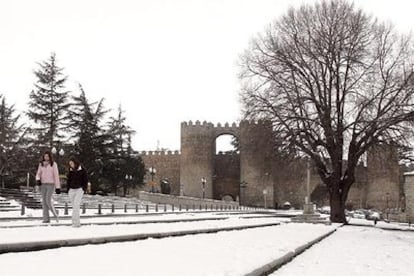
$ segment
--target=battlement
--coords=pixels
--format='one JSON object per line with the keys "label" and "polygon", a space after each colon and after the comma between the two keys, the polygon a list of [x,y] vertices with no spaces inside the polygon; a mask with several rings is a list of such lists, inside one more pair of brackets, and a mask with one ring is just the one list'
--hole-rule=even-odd
{"label": "battlement", "polygon": [[203,127],[224,128],[237,128],[241,126],[242,125],[267,125],[271,124],[271,120],[256,120],[258,121],[250,120],[243,120],[238,123],[233,122],[231,124],[227,122],[223,124],[221,123],[214,124],[210,122],[205,121],[201,122],[198,120],[194,122],[190,120],[190,121],[186,122],[182,122],[181,125],[183,127]]}
{"label": "battlement", "polygon": [[143,151],[139,152],[139,155],[143,156],[147,156],[170,155],[179,155],[181,154],[180,151],[176,150],[174,151]]}
{"label": "battlement", "polygon": [[202,127],[221,128],[235,128],[239,127],[239,125],[233,122],[231,125],[227,122],[226,123],[222,125],[221,123],[214,124],[210,122],[205,121],[201,122],[198,120],[194,122],[190,120],[191,121],[186,122],[182,122],[181,125],[183,127]]}
{"label": "battlement", "polygon": [[233,156],[237,155],[236,156],[240,154],[237,152],[232,151],[228,151],[222,152],[224,151],[220,151],[216,154],[214,155],[217,156]]}
{"label": "battlement", "polygon": [[258,126],[262,125],[265,126],[269,126],[271,125],[271,121],[269,120],[256,120],[258,121],[250,120],[243,120],[240,122],[240,126]]}
{"label": "battlement", "polygon": [[190,120],[189,122],[182,122],[181,125],[183,127],[214,127],[214,126],[211,122],[203,121],[202,123],[198,120],[194,122]]}

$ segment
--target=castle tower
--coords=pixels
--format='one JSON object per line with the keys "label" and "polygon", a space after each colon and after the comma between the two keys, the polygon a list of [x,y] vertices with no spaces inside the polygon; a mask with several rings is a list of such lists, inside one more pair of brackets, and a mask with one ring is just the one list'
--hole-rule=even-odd
{"label": "castle tower", "polygon": [[202,198],[203,196],[203,189],[201,179],[206,177],[205,189],[204,194],[206,198],[212,198],[213,194],[212,184],[213,166],[213,159],[215,150],[214,137],[214,128],[213,124],[205,122],[201,124],[198,120],[194,125],[191,121],[189,123],[183,122],[181,125],[181,147],[180,170],[180,183],[182,187],[183,195]]}
{"label": "castle tower", "polygon": [[396,148],[388,145],[383,145],[373,148],[368,152],[367,165],[367,185],[365,188],[365,207],[368,208],[373,207],[381,209],[379,210],[384,210],[388,208],[394,208],[401,207],[399,205],[402,187],[400,186],[398,158]]}
{"label": "castle tower", "polygon": [[245,205],[264,206],[266,201],[267,207],[274,207],[274,198],[272,170],[272,162],[273,152],[272,143],[273,139],[272,130],[272,126],[270,121],[259,121],[258,123],[245,121],[240,122],[240,158],[241,182],[245,184],[241,192],[241,204]]}

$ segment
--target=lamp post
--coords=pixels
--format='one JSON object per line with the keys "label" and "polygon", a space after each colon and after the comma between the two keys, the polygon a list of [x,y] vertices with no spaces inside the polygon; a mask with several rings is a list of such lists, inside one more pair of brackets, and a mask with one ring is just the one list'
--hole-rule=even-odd
{"label": "lamp post", "polygon": [[206,181],[207,181],[205,177],[203,177],[201,178],[202,188],[203,195],[202,197],[204,200],[205,196],[205,189]]}
{"label": "lamp post", "polygon": [[51,151],[53,155],[56,155],[56,162],[59,167],[59,156],[63,156],[64,155],[64,151],[62,147],[61,149],[61,143],[59,140],[57,143],[57,148],[55,147],[53,147]]}
{"label": "lamp post", "polygon": [[240,205],[245,204],[246,201],[245,196],[245,190],[247,186],[247,182],[245,181],[241,181],[240,185],[241,193],[240,201]]}
{"label": "lamp post", "polygon": [[150,167],[148,170],[151,176],[151,191],[152,193],[156,192],[154,190],[154,176],[156,173],[156,169],[154,167]]}
{"label": "lamp post", "polygon": [[390,195],[388,191],[386,194],[386,210],[387,222],[389,219],[389,197]]}
{"label": "lamp post", "polygon": [[126,196],[127,192],[127,187],[128,181],[131,181],[132,179],[132,175],[130,175],[126,174],[125,176],[124,191],[124,196]]}

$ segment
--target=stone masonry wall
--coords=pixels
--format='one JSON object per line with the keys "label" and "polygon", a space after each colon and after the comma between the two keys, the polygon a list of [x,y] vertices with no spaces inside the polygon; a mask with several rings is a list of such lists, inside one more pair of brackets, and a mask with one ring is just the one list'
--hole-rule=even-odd
{"label": "stone masonry wall", "polygon": [[367,184],[365,192],[366,197],[365,204],[365,208],[369,208],[374,207],[381,210],[384,210],[388,208],[397,208],[399,207],[402,188],[400,186],[400,169],[398,163],[398,158],[396,149],[390,146],[383,145],[375,148],[368,153],[367,164]]}
{"label": "stone masonry wall", "polygon": [[414,223],[414,172],[404,173],[405,183],[404,182],[405,201],[405,211],[407,215],[407,219],[410,223]]}
{"label": "stone masonry wall", "polygon": [[[272,172],[273,141],[272,128],[271,122],[267,121],[252,122],[246,121],[242,121],[240,124],[240,167],[241,173],[240,180],[247,183],[246,187],[241,193],[241,199],[240,201],[242,205],[260,206],[264,206],[265,202],[267,203],[267,207],[273,206],[274,202],[274,198]],[[263,190],[268,193],[264,195]]]}
{"label": "stone masonry wall", "polygon": [[[150,151],[146,152],[141,152],[140,155],[143,160],[146,169],[152,167],[156,169],[156,173],[154,176],[154,182],[157,184],[153,187],[160,192],[160,180],[164,179],[168,179],[171,186],[171,194],[176,195],[180,195],[180,155],[178,151],[166,151],[168,152],[160,151]],[[144,181],[146,184],[143,189],[145,191],[151,191],[150,181],[151,183],[151,176],[147,170]]]}
{"label": "stone masonry wall", "polygon": [[225,195],[229,195],[235,200],[239,198],[240,188],[239,189],[240,181],[240,158],[239,154],[233,153],[228,153],[226,154],[219,154],[214,156],[214,165],[213,188],[213,198],[221,200]]}

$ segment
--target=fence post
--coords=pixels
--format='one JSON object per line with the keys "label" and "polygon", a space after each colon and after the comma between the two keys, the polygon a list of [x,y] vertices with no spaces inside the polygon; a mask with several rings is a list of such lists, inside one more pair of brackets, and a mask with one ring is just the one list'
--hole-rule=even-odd
{"label": "fence post", "polygon": [[182,207],[180,203],[179,205],[179,211],[183,210],[182,209]]}
{"label": "fence post", "polygon": [[64,215],[68,215],[68,204],[69,203],[65,202],[64,211]]}
{"label": "fence post", "polygon": [[111,212],[114,213],[115,211],[115,206],[113,202],[111,205]]}
{"label": "fence post", "polygon": [[86,212],[86,203],[83,203],[82,210],[82,214],[85,214]]}
{"label": "fence post", "polygon": [[139,206],[140,205],[136,204],[136,207],[135,210],[137,214],[139,211]]}
{"label": "fence post", "polygon": [[174,212],[174,204],[172,204],[172,212]]}
{"label": "fence post", "polygon": [[124,213],[127,213],[127,203],[125,203],[124,208]]}
{"label": "fence post", "polygon": [[186,205],[186,211],[190,210],[188,209],[188,205]]}
{"label": "fence post", "polygon": [[158,204],[155,204],[155,211],[158,212]]}
{"label": "fence post", "polygon": [[98,214],[101,215],[102,214],[101,209],[102,205],[101,207],[101,204],[98,204]]}
{"label": "fence post", "polygon": [[22,216],[25,215],[25,207],[24,203],[22,203],[21,208],[21,214]]}
{"label": "fence post", "polygon": [[149,207],[147,203],[146,205],[146,211],[148,214],[149,211]]}

